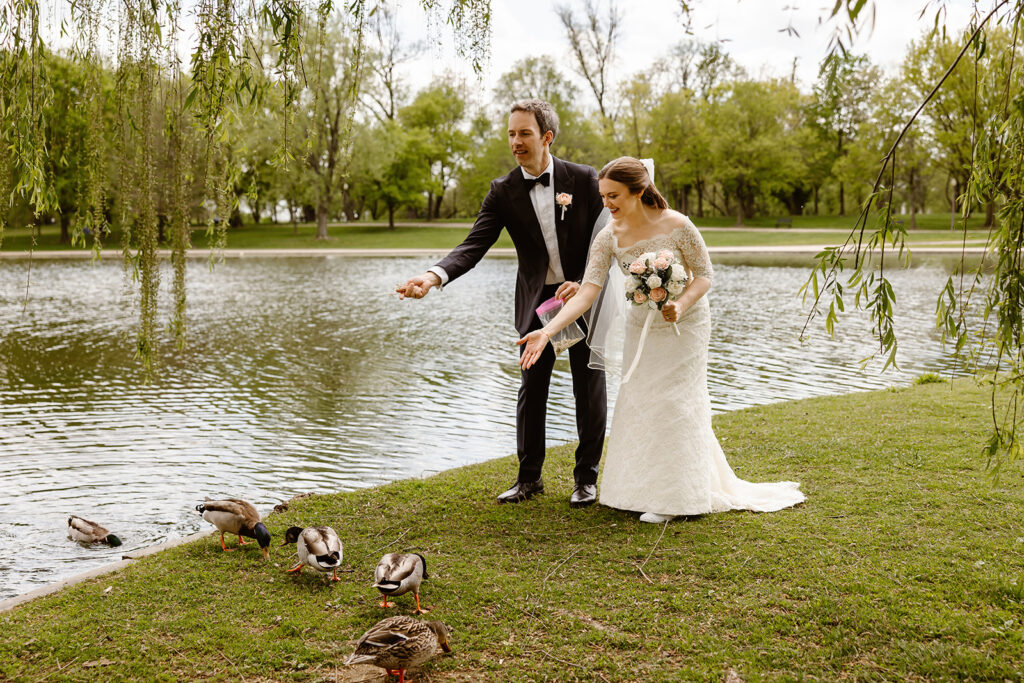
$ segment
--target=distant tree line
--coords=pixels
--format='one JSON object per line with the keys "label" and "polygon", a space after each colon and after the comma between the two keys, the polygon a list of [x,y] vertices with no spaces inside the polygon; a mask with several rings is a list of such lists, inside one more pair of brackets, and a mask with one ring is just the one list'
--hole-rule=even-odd
{"label": "distant tree line", "polygon": [[[837,52],[828,57],[809,92],[790,79],[754,77],[740,68],[718,44],[690,40],[676,45],[650,67],[611,88],[607,78],[608,58],[618,38],[618,15],[577,18],[567,9],[560,10],[575,60],[569,72],[548,55],[521,59],[482,98],[456,77],[443,77],[415,92],[399,76],[403,63],[424,56],[425,47],[404,42],[388,9],[376,13],[368,42],[357,51],[341,21],[333,17],[306,34],[307,55],[318,49],[317,74],[297,88],[292,108],[283,107],[281,89],[270,89],[261,107],[240,108],[225,136],[231,207],[229,222],[317,222],[324,238],[329,221],[434,220],[473,216],[493,179],[511,169],[504,128],[510,102],[534,96],[550,100],[561,114],[561,131],[552,149],[558,157],[599,167],[620,154],[656,159],[656,182],[675,207],[693,216],[734,216],[738,224],[756,215],[854,214],[870,190],[872,172],[908,115],[945,70],[961,40],[931,32],[912,42],[897,73],[886,75],[864,55]],[[893,178],[897,213],[909,214],[909,228],[918,212],[957,209],[958,188],[966,188],[979,127],[998,127],[1000,102],[974,99],[974,91],[998,91],[978,84],[1005,82],[1012,60],[1009,32],[999,28],[989,34],[986,56],[957,68],[943,92],[903,140],[898,175]],[[118,132],[112,70],[101,68],[98,111],[104,116],[97,135],[96,122],[68,102],[95,77],[95,65],[48,52],[46,72],[52,91],[45,134],[51,150],[46,170],[53,178],[59,209],[50,211],[49,220],[60,223],[63,239],[68,242],[78,206],[82,161],[89,155],[106,155],[106,171],[116,177],[119,161],[110,142]],[[183,129],[185,156],[195,169],[184,199],[193,220],[203,221],[211,202],[203,187],[203,130],[196,126]],[[156,186],[172,187],[165,135],[152,135]],[[33,211],[30,196],[12,207],[8,226],[27,222]],[[278,48],[268,38],[252,57],[272,64]],[[981,196],[967,209],[984,211],[990,224],[996,207]],[[160,225],[167,221],[173,201],[168,196],[154,207]],[[112,219],[117,216],[118,192],[105,203]],[[585,54],[603,37],[606,55]],[[140,125],[164,126],[157,118]]]}

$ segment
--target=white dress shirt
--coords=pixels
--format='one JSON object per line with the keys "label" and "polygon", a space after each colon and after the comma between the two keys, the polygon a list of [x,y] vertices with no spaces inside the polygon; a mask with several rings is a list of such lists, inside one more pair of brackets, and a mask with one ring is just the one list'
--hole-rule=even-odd
{"label": "white dress shirt", "polygon": [[[549,155],[549,163],[547,167],[542,173],[549,173],[550,181],[547,187],[537,182],[530,191],[530,198],[540,225],[549,258],[549,264],[545,284],[560,284],[566,280],[561,266],[556,230],[554,174],[554,157]],[[449,278],[445,270],[437,265],[428,269],[428,271],[437,274],[441,281],[441,287],[447,284]],[[524,178],[531,179],[538,177],[531,174],[521,168]]]}
{"label": "white dress shirt", "polygon": [[[550,173],[550,179],[548,187],[536,182],[529,194],[542,232],[549,257],[549,264],[545,284],[560,284],[565,281],[560,261],[556,229],[554,191],[554,157],[549,155],[549,163],[547,167],[542,173]],[[523,175],[527,180],[539,177],[532,175],[522,168]]]}

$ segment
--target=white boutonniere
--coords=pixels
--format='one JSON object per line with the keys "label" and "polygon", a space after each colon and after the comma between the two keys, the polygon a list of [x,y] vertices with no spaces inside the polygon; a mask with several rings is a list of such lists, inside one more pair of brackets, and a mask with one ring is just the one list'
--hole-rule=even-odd
{"label": "white boutonniere", "polygon": [[564,192],[556,195],[555,198],[556,203],[562,208],[561,216],[561,220],[564,220],[566,209],[570,207],[572,202],[572,195]]}

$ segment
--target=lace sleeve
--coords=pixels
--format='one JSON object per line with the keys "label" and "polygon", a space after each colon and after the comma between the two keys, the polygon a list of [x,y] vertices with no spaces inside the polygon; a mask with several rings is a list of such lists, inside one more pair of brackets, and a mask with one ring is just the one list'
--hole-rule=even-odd
{"label": "lace sleeve", "polygon": [[600,231],[593,241],[590,251],[587,264],[582,283],[591,283],[603,288],[611,264],[613,253],[610,227],[606,227]]}
{"label": "lace sleeve", "polygon": [[695,277],[702,277],[712,279],[713,270],[707,248],[699,231],[689,218],[685,216],[685,225],[676,231],[677,246],[682,254],[687,267]]}

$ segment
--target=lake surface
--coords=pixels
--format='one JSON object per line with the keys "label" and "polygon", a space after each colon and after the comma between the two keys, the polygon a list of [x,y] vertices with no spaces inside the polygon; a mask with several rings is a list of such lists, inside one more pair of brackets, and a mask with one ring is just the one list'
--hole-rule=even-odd
{"label": "lake surface", "polygon": [[[489,259],[448,288],[421,301],[401,301],[389,294],[395,284],[433,264],[432,259],[322,257],[306,259],[247,258],[223,263],[211,272],[200,261],[189,264],[189,348],[178,352],[169,340],[163,345],[162,373],[151,385],[142,384],[133,354],[135,316],[119,263],[34,262],[26,295],[27,262],[0,262],[0,600],[121,557],[122,552],[210,528],[193,509],[206,495],[245,497],[263,511],[299,492],[351,490],[503,456],[515,452],[514,410],[519,379],[512,315],[516,262],[510,259]],[[785,400],[905,384],[924,372],[949,370],[934,328],[934,300],[946,276],[940,268],[920,268],[893,274],[900,305],[901,371],[877,375],[878,362],[862,373],[859,362],[873,350],[864,315],[848,316],[834,342],[816,327],[810,343],[797,341],[804,313],[796,293],[808,273],[807,268],[717,266],[711,300],[713,320],[709,375],[713,407],[718,412]],[[549,402],[549,443],[575,439],[571,382],[566,361],[558,361]],[[82,547],[66,539],[65,519],[72,513],[103,523],[125,541],[123,548]],[[618,381],[611,379],[608,393],[614,398]]]}

